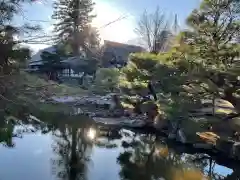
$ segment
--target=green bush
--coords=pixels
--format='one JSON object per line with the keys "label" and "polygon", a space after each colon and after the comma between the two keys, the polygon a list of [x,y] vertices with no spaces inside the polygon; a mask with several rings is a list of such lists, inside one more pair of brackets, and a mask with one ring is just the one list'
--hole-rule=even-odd
{"label": "green bush", "polygon": [[118,90],[118,84],[119,80],[120,72],[117,68],[99,68],[96,73],[96,77],[93,85],[91,89],[92,91],[96,93],[101,94],[112,92],[117,92]]}

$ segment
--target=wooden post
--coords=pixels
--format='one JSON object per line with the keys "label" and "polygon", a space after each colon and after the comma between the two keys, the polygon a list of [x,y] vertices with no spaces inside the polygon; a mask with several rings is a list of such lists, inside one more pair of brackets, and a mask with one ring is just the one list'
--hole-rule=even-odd
{"label": "wooden post", "polygon": [[212,169],[213,165],[212,158],[209,159],[210,163],[209,161],[209,165],[208,178],[209,176],[211,180],[212,178]]}
{"label": "wooden post", "polygon": [[215,116],[215,94],[213,94],[212,102],[213,106],[212,111],[213,116]]}

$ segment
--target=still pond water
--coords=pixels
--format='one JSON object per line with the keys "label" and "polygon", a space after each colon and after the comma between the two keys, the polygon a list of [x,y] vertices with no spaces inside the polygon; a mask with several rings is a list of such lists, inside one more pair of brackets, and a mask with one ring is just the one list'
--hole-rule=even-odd
{"label": "still pond water", "polygon": [[10,127],[9,122],[1,125],[2,132],[5,128],[5,133],[0,134],[0,180],[55,180],[59,179],[70,180],[161,180],[189,180],[212,179],[216,180],[229,179],[238,179],[240,173],[238,165],[222,165],[214,159],[204,154],[186,153],[187,151],[165,142],[161,137],[156,137],[152,135],[121,129],[100,128],[90,123],[91,121],[78,116],[73,119],[65,118],[56,122],[50,120],[46,125],[45,123],[21,122],[13,123]]}

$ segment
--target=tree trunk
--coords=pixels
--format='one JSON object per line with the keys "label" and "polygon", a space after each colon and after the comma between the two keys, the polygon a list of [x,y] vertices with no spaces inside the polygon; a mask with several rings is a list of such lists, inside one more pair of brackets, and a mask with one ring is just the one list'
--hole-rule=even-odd
{"label": "tree trunk", "polygon": [[78,167],[76,167],[78,162],[77,161],[77,151],[76,153],[77,149],[77,129],[73,127],[72,132],[71,139],[72,137],[71,152],[70,168],[70,179],[76,179],[77,172],[76,168]]}
{"label": "tree trunk", "polygon": [[73,52],[74,56],[79,56],[80,54],[80,45],[79,40],[80,42],[79,35],[79,26],[78,28],[79,24],[79,8],[80,4],[79,0],[76,0],[75,9],[74,7],[75,14],[74,25],[73,44]]}
{"label": "tree trunk", "polygon": [[238,113],[240,112],[240,103],[239,99],[233,96],[234,90],[233,88],[229,88],[225,90],[224,93],[225,94],[223,98],[223,99],[228,101],[234,106]]}

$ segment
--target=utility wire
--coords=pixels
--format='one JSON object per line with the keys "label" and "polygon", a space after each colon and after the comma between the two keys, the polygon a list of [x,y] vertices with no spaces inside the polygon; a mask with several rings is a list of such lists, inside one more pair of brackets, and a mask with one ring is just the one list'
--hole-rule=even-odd
{"label": "utility wire", "polygon": [[[127,18],[129,16],[127,15],[123,16],[121,16],[118,18],[112,21],[111,21],[108,23],[104,25],[99,28],[100,29],[104,28],[114,23]],[[35,22],[44,22],[49,23],[47,22],[51,22],[53,21],[47,20],[40,20],[28,19],[26,16],[22,15],[24,20]]]}
{"label": "utility wire", "polygon": [[[32,37],[31,39],[27,39],[23,40],[25,43],[34,44],[48,44],[50,43],[43,42],[33,41],[36,39],[47,38],[52,36],[47,36],[43,35],[41,36]],[[127,15],[123,16],[121,16],[118,18],[104,25],[99,28],[100,29],[106,28],[108,26],[119,21],[127,18],[129,16]],[[26,20],[33,21],[41,21],[39,20],[30,20],[26,18],[25,18]],[[48,40],[46,41],[51,41],[52,40]],[[45,42],[46,40],[46,39],[44,40]],[[34,42],[31,42],[32,41]]]}
{"label": "utility wire", "polygon": [[[108,23],[104,25],[99,28],[100,29],[104,28],[114,23],[127,18],[129,15],[123,15],[121,16],[116,19],[112,21],[111,21]],[[21,13],[21,17],[22,16],[24,20],[34,22],[43,22],[48,23],[53,21],[48,20],[44,20],[38,19],[40,20],[33,19],[29,19],[25,16],[23,10]]]}
{"label": "utility wire", "polygon": [[[108,26],[113,24],[124,19],[128,18],[129,15],[123,15],[114,20],[104,25],[97,29],[102,29],[108,27]],[[21,15],[22,16],[24,20],[33,22],[37,22],[48,23],[52,21],[48,20],[40,20],[28,19],[25,15],[23,11],[20,11]],[[30,41],[34,40],[33,41],[35,40],[35,38],[32,38],[33,39],[22,40],[25,42],[29,41],[29,42],[29,43],[33,44],[44,44],[46,43],[49,44],[45,41],[47,40],[43,40],[46,42],[39,42],[35,41],[35,43],[34,42],[30,42]],[[47,38],[47,36],[43,36],[39,37],[40,36],[36,37],[36,39],[42,38]],[[48,40],[46,41],[51,41],[52,40]]]}
{"label": "utility wire", "polygon": [[99,28],[100,29],[104,28],[114,23],[127,18],[129,16],[127,15],[123,16],[121,16],[113,21],[110,22],[104,25]]}

